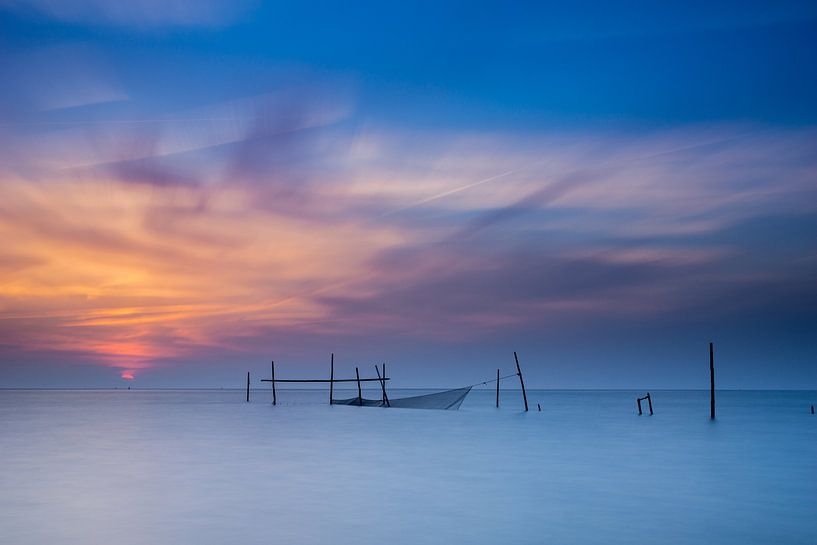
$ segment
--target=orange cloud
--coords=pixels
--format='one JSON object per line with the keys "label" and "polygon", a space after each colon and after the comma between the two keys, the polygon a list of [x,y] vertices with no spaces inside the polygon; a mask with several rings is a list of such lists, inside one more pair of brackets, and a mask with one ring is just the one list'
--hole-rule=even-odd
{"label": "orange cloud", "polygon": [[[407,144],[405,139],[362,133],[348,142],[321,142],[318,148],[338,171],[301,177],[301,167],[285,162],[263,163],[270,150],[253,148],[255,135],[237,157],[213,159],[206,146],[199,159],[222,169],[218,177],[182,161],[191,183],[176,183],[174,177],[151,184],[152,171],[103,170],[62,169],[28,156],[37,174],[32,179],[0,172],[0,343],[23,350],[72,352],[121,371],[123,379],[168,358],[194,359],[207,350],[243,351],[248,340],[263,338],[269,331],[354,334],[388,330],[416,336],[463,338],[544,318],[556,324],[564,315],[587,315],[624,308],[647,313],[684,303],[684,280],[735,253],[729,246],[698,241],[694,246],[637,241],[646,233],[702,236],[753,214],[759,202],[791,211],[814,205],[795,196],[807,187],[808,165],[795,170],[782,186],[740,186],[742,158],[782,152],[781,145],[740,141],[736,152],[699,155],[688,173],[679,173],[676,158],[694,152],[687,138],[660,137],[639,154],[611,141],[602,155],[597,148],[545,139],[523,145],[511,139],[462,136],[449,145]],[[672,282],[652,288],[648,306],[627,303],[647,284],[660,281]],[[549,242],[545,250],[525,247],[530,240]],[[278,143],[279,133],[261,137]],[[615,288],[599,294],[601,284]],[[560,247],[559,238],[575,241]]]}

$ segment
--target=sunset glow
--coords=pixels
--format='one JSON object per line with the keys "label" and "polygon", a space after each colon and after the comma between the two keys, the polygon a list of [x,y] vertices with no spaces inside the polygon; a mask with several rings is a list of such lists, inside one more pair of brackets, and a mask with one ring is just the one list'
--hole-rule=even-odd
{"label": "sunset glow", "polygon": [[[225,370],[265,364],[274,354],[303,364],[342,347],[351,359],[395,357],[458,360],[464,348],[490,369],[494,358],[528,339],[529,350],[544,361],[550,349],[576,364],[574,382],[598,375],[610,353],[628,361],[643,337],[672,343],[720,335],[744,347],[745,354],[770,353],[782,334],[801,338],[814,311],[817,264],[817,136],[812,99],[802,122],[788,122],[779,95],[762,94],[780,116],[753,115],[724,99],[724,115],[711,115],[693,87],[661,95],[690,109],[679,118],[664,116],[667,107],[642,88],[673,85],[671,77],[624,66],[615,74],[565,68],[561,90],[536,80],[541,98],[518,86],[520,74],[541,73],[538,63],[507,49],[508,65],[485,65],[499,83],[475,82],[431,65],[428,73],[413,66],[398,85],[385,60],[348,67],[312,59],[304,42],[291,35],[293,57],[253,62],[255,52],[229,26],[245,12],[222,6],[217,19],[147,17],[137,7],[127,16],[106,11],[94,22],[149,41],[178,27],[218,35],[227,61],[209,65],[213,52],[195,40],[177,49],[158,40],[156,53],[92,32],[77,40],[42,34],[40,46],[27,45],[33,17],[71,26],[76,19],[44,3],[34,3],[37,15],[11,10],[17,31],[6,35],[2,60],[18,77],[0,96],[0,354],[6,379],[23,384],[38,369],[87,368],[97,379],[171,376],[174,368],[204,365]],[[553,43],[561,43],[578,67],[584,66],[582,43],[627,46],[601,30],[559,38],[554,26],[554,42],[533,40],[546,60]],[[693,27],[680,30],[690,52],[677,52],[676,70],[693,71],[709,57],[698,53]],[[598,335],[598,352],[570,356],[567,348],[586,335]],[[741,28],[741,39],[756,44],[752,29],[726,15],[723,28]],[[652,67],[651,46],[641,44],[627,53]],[[781,51],[771,46],[763,70],[773,71]],[[800,349],[785,360],[795,366],[814,353]],[[721,82],[721,89],[749,89],[740,79]],[[803,74],[800,89],[813,89],[814,78]],[[246,31],[276,35],[264,25]],[[415,90],[410,100],[395,85]],[[587,94],[606,87],[604,99]],[[396,44],[385,45],[399,63]]]}

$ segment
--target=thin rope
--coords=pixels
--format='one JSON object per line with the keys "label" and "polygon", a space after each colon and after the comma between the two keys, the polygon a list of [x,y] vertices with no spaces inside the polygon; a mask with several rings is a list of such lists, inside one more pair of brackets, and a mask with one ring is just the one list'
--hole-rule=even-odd
{"label": "thin rope", "polygon": [[473,387],[479,385],[485,385],[506,379],[512,377],[518,376],[518,374],[517,373],[513,373],[505,376],[503,376],[498,379],[493,379],[481,382],[475,383],[466,387]]}

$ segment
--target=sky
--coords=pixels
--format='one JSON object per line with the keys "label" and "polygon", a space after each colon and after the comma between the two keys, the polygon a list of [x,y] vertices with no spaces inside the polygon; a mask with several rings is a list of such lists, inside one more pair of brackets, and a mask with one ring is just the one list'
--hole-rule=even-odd
{"label": "sky", "polygon": [[516,350],[530,388],[707,388],[708,342],[715,341],[719,386],[726,388],[817,388],[817,6],[808,1],[615,2],[264,2],[248,0],[5,0],[0,5],[0,387],[240,387],[247,371],[264,378],[273,358],[280,378],[324,377],[333,351],[337,375],[372,374],[373,363],[388,361],[394,386],[461,386],[513,370]]}

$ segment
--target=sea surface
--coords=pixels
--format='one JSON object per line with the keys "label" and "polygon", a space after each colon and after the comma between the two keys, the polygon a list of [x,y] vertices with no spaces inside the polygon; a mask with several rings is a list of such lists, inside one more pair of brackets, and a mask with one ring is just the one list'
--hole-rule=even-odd
{"label": "sea surface", "polygon": [[[719,391],[717,421],[710,421],[708,391],[652,391],[655,416],[637,416],[635,399],[642,391],[528,391],[532,411],[523,413],[520,391],[504,390],[501,409],[495,409],[493,390],[474,390],[458,412],[327,405],[327,391],[278,391],[279,405],[271,406],[269,390],[254,390],[249,404],[240,390],[0,391],[0,544],[164,545],[249,544],[690,544],[817,544],[817,416],[809,413],[817,392]],[[419,392],[392,390],[390,396],[415,395]]]}

